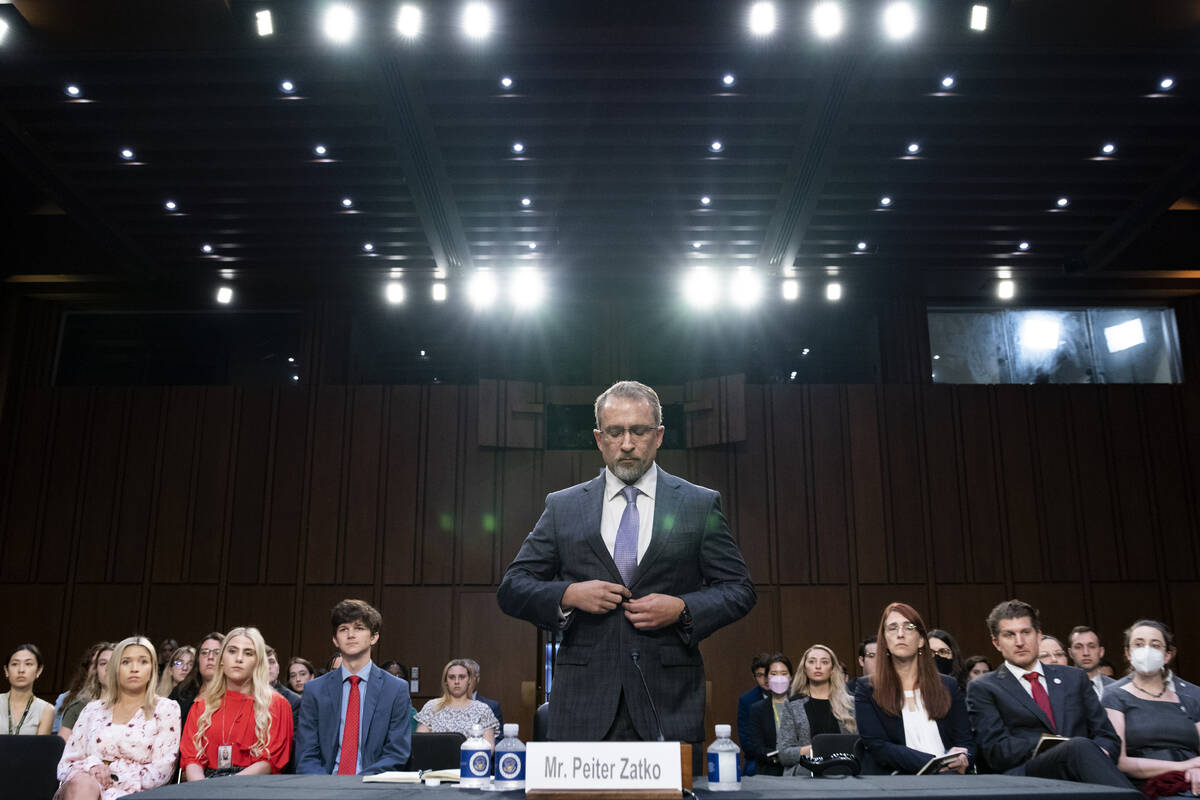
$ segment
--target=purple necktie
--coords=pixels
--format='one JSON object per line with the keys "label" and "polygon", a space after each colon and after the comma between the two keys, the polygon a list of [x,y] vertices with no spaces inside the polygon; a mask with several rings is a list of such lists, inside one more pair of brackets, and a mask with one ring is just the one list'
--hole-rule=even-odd
{"label": "purple necktie", "polygon": [[614,547],[613,558],[626,586],[631,583],[637,563],[638,539],[640,520],[636,501],[639,491],[635,486],[626,486],[622,491],[627,503],[619,523]]}

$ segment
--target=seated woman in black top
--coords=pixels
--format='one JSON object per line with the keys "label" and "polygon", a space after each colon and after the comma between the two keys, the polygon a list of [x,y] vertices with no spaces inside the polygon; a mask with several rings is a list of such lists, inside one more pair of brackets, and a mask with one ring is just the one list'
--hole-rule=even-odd
{"label": "seated woman in black top", "polygon": [[960,757],[939,771],[966,772],[974,756],[975,746],[962,693],[954,677],[939,674],[929,647],[927,629],[916,610],[904,603],[892,603],[884,609],[879,628],[880,653],[873,676],[858,679],[855,692],[856,715],[863,744],[871,757],[882,769],[907,774],[917,773],[932,757],[955,753]]}
{"label": "seated woman in black top", "polygon": [[783,775],[783,769],[776,752],[779,731],[787,703],[792,671],[791,660],[781,653],[770,655],[768,670],[768,686],[772,696],[753,705],[750,711],[750,736],[741,744],[748,760],[754,760],[759,775]]}
{"label": "seated woman in black top", "polygon": [[825,645],[815,644],[804,653],[800,668],[792,684],[792,695],[781,718],[778,741],[779,759],[784,768],[785,774],[806,776],[810,773],[800,764],[800,757],[812,755],[812,738],[821,733],[851,734],[857,731],[853,710],[853,703],[845,684],[845,672],[833,650]]}

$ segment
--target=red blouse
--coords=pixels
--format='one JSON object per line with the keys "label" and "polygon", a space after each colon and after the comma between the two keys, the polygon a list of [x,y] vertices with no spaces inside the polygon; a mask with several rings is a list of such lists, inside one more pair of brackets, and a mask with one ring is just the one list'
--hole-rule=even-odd
{"label": "red blouse", "polygon": [[244,768],[260,761],[269,761],[272,773],[279,773],[288,761],[293,735],[293,721],[290,705],[282,695],[273,691],[269,712],[271,719],[268,742],[264,751],[256,756],[250,752],[256,741],[256,736],[252,696],[228,689],[220,706],[213,715],[205,734],[205,750],[197,752],[194,741],[198,721],[205,711],[205,704],[202,698],[197,698],[190,710],[180,741],[181,764],[184,768],[193,763],[205,768],[218,767],[218,748],[224,744],[232,745],[232,767]]}

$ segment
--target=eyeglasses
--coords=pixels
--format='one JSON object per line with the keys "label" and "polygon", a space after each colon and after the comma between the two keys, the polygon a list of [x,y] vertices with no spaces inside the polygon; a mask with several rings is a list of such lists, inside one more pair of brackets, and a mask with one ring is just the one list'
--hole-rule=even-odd
{"label": "eyeglasses", "polygon": [[603,435],[610,441],[620,441],[624,439],[627,434],[635,440],[641,440],[658,430],[658,426],[637,425],[626,428],[613,426],[603,429]]}
{"label": "eyeglasses", "polygon": [[952,650],[948,647],[942,647],[944,648],[932,649],[933,654],[939,656],[946,658],[952,658],[953,654]]}
{"label": "eyeglasses", "polygon": [[219,648],[217,649],[203,649],[197,652],[200,657],[217,657],[221,652]]}
{"label": "eyeglasses", "polygon": [[917,631],[917,625],[911,622],[907,622],[905,623],[891,623],[885,627],[885,634],[890,635],[894,635],[902,630],[909,633]]}
{"label": "eyeglasses", "polygon": [[192,662],[188,661],[176,660],[171,663],[174,668],[190,668]]}

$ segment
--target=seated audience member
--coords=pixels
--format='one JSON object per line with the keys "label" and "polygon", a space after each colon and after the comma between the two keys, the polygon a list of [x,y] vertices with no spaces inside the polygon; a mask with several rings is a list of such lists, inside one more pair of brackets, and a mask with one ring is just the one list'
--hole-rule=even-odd
{"label": "seated audience member", "polygon": [[984,656],[980,655],[973,655],[964,660],[964,668],[968,683],[990,672],[991,670],[990,664]]}
{"label": "seated audience member", "polygon": [[191,706],[216,676],[221,659],[222,645],[222,634],[218,632],[211,632],[201,639],[196,649],[195,665],[193,671],[179,684],[172,689],[168,696],[179,704],[182,719],[186,722],[189,717]]}
{"label": "seated audience member", "polygon": [[[1040,621],[1035,607],[1016,599],[999,603],[986,618],[992,642],[1005,660],[997,669],[968,684],[967,705],[980,757],[993,771],[1130,788],[1129,782],[1114,765],[1120,753],[1120,742],[1084,673],[1074,668],[1039,663]],[[1071,738],[1035,756],[1033,752],[1044,734],[1055,734]]]}
{"label": "seated audience member", "polygon": [[[88,681],[97,671],[97,658],[103,653],[111,653],[113,644],[106,642],[97,642],[89,647],[78,663],[68,685],[68,689],[59,695],[56,699],[54,720],[52,724],[52,733],[58,733],[61,728],[63,713],[67,705],[83,692]],[[106,666],[109,655],[105,655],[104,660]]]}
{"label": "seated audience member", "polygon": [[808,775],[799,762],[800,757],[811,755],[813,737],[823,733],[844,734],[857,732],[852,693],[847,688],[845,680],[846,672],[833,650],[825,645],[815,644],[803,654],[800,669],[794,676],[791,686],[791,696],[784,709],[780,723],[777,743],[780,761],[786,774]]}
{"label": "seated audience member", "polygon": [[1105,691],[1102,703],[1121,741],[1121,751],[1117,766],[1140,787],[1152,778],[1157,785],[1169,781],[1176,784],[1167,791],[1161,785],[1155,794],[1162,796],[1178,794],[1187,791],[1200,795],[1200,699],[1190,693],[1178,693],[1168,681],[1168,665],[1175,653],[1173,635],[1164,624],[1151,620],[1138,620],[1125,633],[1125,657],[1134,669],[1127,678]]}
{"label": "seated audience member", "polygon": [[743,746],[747,760],[754,762],[756,775],[783,775],[783,766],[777,752],[781,726],[790,724],[790,718],[786,718],[786,709],[792,674],[792,663],[783,653],[767,655],[767,672],[768,698],[755,703],[750,710],[749,728],[751,732]]}
{"label": "seated audience member", "polygon": [[945,629],[934,629],[929,631],[927,648],[932,652],[937,669],[940,674],[952,676],[958,682],[960,690],[965,690],[966,680],[966,674],[960,649],[954,637]]}
{"label": "seated audience member", "polygon": [[1058,638],[1048,634],[1043,634],[1039,648],[1038,659],[1043,665],[1065,666],[1069,665],[1066,651],[1061,642]]}
{"label": "seated audience member", "polygon": [[417,732],[458,732],[468,736],[472,725],[479,724],[483,727],[484,738],[490,743],[494,743],[493,733],[496,722],[493,712],[487,705],[471,698],[469,693],[470,683],[470,671],[464,659],[453,659],[446,664],[443,670],[441,683],[443,691],[441,697],[428,701],[417,715]]}
{"label": "seated audience member", "polygon": [[[886,607],[880,622],[879,639],[883,644],[883,656],[872,677],[859,679],[855,692],[856,715],[859,733],[867,750],[877,764],[887,770],[907,774],[916,774],[931,758],[957,753],[959,758],[939,771],[965,773],[974,757],[974,742],[962,693],[955,676],[943,674],[929,643],[934,638],[915,609],[905,603],[893,603]],[[938,637],[945,645],[946,638]]]}
{"label": "seated audience member", "polygon": [[464,660],[471,671],[471,680],[470,691],[472,698],[487,705],[492,711],[497,720],[495,732],[497,736],[501,736],[503,729],[503,718],[499,702],[493,699],[478,695],[478,688],[481,672],[480,666],[477,661],[467,658],[462,660]]}
{"label": "seated audience member", "polygon": [[157,694],[157,652],[150,641],[142,637],[130,637],[118,643],[113,650],[110,669],[106,669],[99,698],[88,703],[79,716],[58,766],[57,777],[61,781],[56,800],[110,800],[166,784],[174,773],[181,732],[178,704]]}
{"label": "seated audience member", "polygon": [[295,693],[302,695],[306,684],[316,676],[314,664],[302,657],[294,657],[289,661],[288,684]]}
{"label": "seated audience member", "polygon": [[407,682],[380,669],[371,661],[371,649],[378,641],[382,624],[381,613],[365,601],[348,599],[338,603],[331,611],[332,639],[342,656],[341,667],[309,681],[302,696],[296,743],[296,772],[303,774],[374,774],[401,769],[411,754],[410,700]]}
{"label": "seated audience member", "polygon": [[196,666],[196,649],[190,644],[175,648],[169,655],[169,661],[166,666],[161,672],[161,677],[156,691],[162,696],[168,697],[175,687],[186,681]]}
{"label": "seated audience member", "polygon": [[[876,634],[871,634],[860,642],[858,649],[858,663],[861,675],[864,677],[870,677],[877,662],[878,643]],[[853,690],[852,684],[849,688]]]}
{"label": "seated audience member", "polygon": [[407,679],[408,672],[406,667],[396,660],[390,660],[383,663],[381,667],[383,670],[396,677]]}
{"label": "seated audience member", "polygon": [[1114,678],[1116,681],[1116,673],[1113,664],[1106,657],[1099,660],[1099,668],[1098,666],[1099,673],[1107,677]]}
{"label": "seated audience member", "polygon": [[177,640],[171,637],[167,637],[160,641],[156,651],[157,659],[160,670],[160,679],[163,673],[169,666],[169,660],[172,653],[180,646]]}
{"label": "seated audience member", "polygon": [[69,740],[77,719],[88,703],[99,698],[104,684],[107,667],[113,652],[113,644],[104,642],[104,647],[96,653],[93,667],[80,690],[69,697],[65,699],[60,726],[58,733],[65,741]]}
{"label": "seated audience member", "polygon": [[301,696],[279,681],[280,667],[275,649],[268,645],[266,649],[268,666],[268,679],[272,689],[281,694],[288,702],[292,710],[294,722],[298,718]]}
{"label": "seated audience member", "polygon": [[0,735],[49,735],[53,723],[54,705],[34,695],[34,684],[43,671],[43,660],[39,649],[34,644],[20,644],[9,653],[4,663],[4,672],[10,687],[8,692],[0,694]]}
{"label": "seated audience member", "polygon": [[749,756],[747,746],[752,744],[753,731],[750,726],[750,710],[758,702],[769,698],[771,693],[768,687],[767,670],[769,666],[770,653],[762,652],[753,657],[751,663],[751,672],[755,682],[755,686],[741,695],[738,700],[736,721],[738,740],[746,757],[744,775],[756,775],[756,764],[753,758]]}
{"label": "seated audience member", "polygon": [[238,626],[222,637],[219,668],[191,707],[180,742],[180,759],[187,781],[194,781],[235,774],[247,775],[279,773],[288,761],[293,735],[292,715],[286,700],[271,688],[268,681],[266,647],[258,628]]}
{"label": "seated audience member", "polygon": [[1100,664],[1105,652],[1097,632],[1091,627],[1081,625],[1073,628],[1068,637],[1068,650],[1073,665],[1085,671],[1092,683],[1098,698],[1102,698],[1105,687],[1116,682],[1113,678],[1103,675],[1100,670]]}

